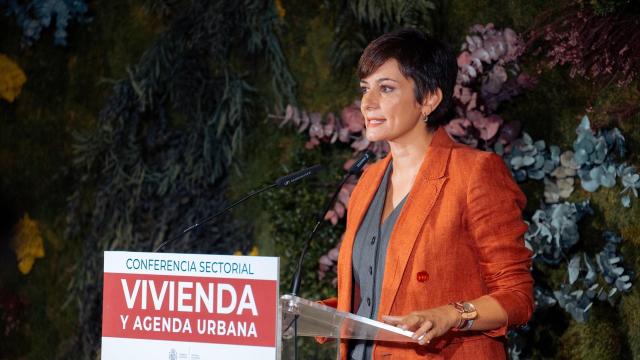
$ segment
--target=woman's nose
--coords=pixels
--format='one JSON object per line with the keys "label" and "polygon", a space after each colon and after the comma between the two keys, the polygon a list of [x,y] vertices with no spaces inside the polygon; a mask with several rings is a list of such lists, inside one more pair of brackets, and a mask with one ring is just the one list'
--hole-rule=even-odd
{"label": "woman's nose", "polygon": [[365,93],[364,93],[361,100],[361,106],[362,110],[370,110],[378,108],[379,104],[379,100],[377,96],[374,91],[370,91]]}

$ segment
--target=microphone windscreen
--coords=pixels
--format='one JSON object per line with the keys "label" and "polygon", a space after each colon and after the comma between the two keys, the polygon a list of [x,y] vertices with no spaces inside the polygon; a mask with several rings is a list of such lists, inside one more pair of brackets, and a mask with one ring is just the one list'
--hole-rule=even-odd
{"label": "microphone windscreen", "polygon": [[275,184],[279,187],[287,186],[309,176],[314,175],[324,168],[322,165],[315,165],[284,176],[276,180]]}
{"label": "microphone windscreen", "polygon": [[359,174],[362,170],[365,165],[371,160],[375,158],[375,154],[370,150],[366,150],[356,161],[348,171],[349,174]]}

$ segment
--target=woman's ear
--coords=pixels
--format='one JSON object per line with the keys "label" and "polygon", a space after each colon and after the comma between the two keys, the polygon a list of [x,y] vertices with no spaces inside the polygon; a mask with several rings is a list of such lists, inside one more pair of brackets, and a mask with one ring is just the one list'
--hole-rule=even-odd
{"label": "woman's ear", "polygon": [[435,110],[442,100],[443,95],[441,89],[437,88],[434,92],[428,92],[425,97],[422,104],[422,110],[421,108],[423,114],[430,114]]}

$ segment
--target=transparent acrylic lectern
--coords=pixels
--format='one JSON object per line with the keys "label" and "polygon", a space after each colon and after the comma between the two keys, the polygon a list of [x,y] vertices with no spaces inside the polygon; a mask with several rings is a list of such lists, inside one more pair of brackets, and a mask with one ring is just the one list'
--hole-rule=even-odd
{"label": "transparent acrylic lectern", "polygon": [[[280,299],[282,339],[280,357],[283,360],[293,359],[293,348],[294,320],[297,315],[297,336],[308,337],[324,337],[338,339],[355,339],[403,342],[417,342],[411,338],[413,333],[388,324],[350,313],[340,311],[322,304],[291,295],[283,295]],[[330,359],[337,359],[337,342],[333,341],[334,349]],[[303,359],[299,353],[298,358]]]}

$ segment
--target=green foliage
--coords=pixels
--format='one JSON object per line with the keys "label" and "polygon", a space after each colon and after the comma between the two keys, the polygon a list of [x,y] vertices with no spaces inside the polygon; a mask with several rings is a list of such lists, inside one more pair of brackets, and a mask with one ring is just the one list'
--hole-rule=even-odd
{"label": "green foliage", "polygon": [[[74,165],[80,175],[81,186],[70,198],[72,220],[69,224],[69,236],[84,238],[84,261],[79,265],[73,288],[80,310],[81,343],[76,352],[86,358],[91,357],[98,345],[101,308],[101,253],[106,250],[151,250],[165,240],[174,238],[187,226],[225,207],[226,176],[236,153],[242,144],[243,129],[249,122],[254,107],[258,102],[255,89],[249,82],[248,76],[259,69],[238,66],[234,60],[243,56],[262,57],[273,74],[273,89],[278,95],[279,103],[293,102],[293,79],[286,67],[279,43],[274,31],[275,12],[272,4],[247,0],[243,2],[229,1],[224,2],[192,1],[173,17],[170,26],[142,56],[138,64],[127,69],[128,78],[115,83],[112,94],[101,112],[97,128],[77,134],[74,149]],[[247,248],[250,240],[245,229],[227,216],[197,232],[189,233],[166,250],[224,254]]]}
{"label": "green foliage", "polygon": [[6,15],[11,16],[15,16],[16,21],[23,31],[23,45],[30,46],[39,39],[43,29],[49,27],[55,22],[56,28],[54,35],[54,41],[56,45],[67,45],[67,28],[72,19],[81,22],[87,22],[86,14],[88,10],[88,7],[84,0],[31,0],[26,4],[16,1],[0,0],[0,6],[7,7]]}
{"label": "green foliage", "polygon": [[[280,258],[280,290],[282,294],[290,292],[291,284],[301,250],[326,202],[344,174],[341,165],[347,159],[342,155],[345,151],[334,146],[322,146],[312,152],[304,150],[300,143],[293,150],[292,158],[284,163],[288,172],[316,164],[324,164],[327,170],[321,176],[308,179],[301,183],[267,194],[266,207],[269,211],[269,221],[272,227],[271,232],[276,253]],[[333,247],[340,241],[344,226],[333,226],[324,220],[311,243],[303,265],[300,296],[312,300],[319,300],[336,296],[335,286],[331,282],[336,274],[330,274],[322,280],[318,278],[318,260],[328,249]],[[330,346],[318,347],[314,339],[304,339],[299,344],[300,358],[329,359],[336,350]]]}
{"label": "green foliage", "polygon": [[387,1],[383,0],[358,0],[354,1],[349,1],[349,7],[351,11],[361,23],[368,24],[377,28],[382,28],[390,26],[399,25],[417,27],[425,26],[429,19],[429,12],[435,9],[434,2],[427,0],[416,0],[412,1],[394,0]]}
{"label": "green foliage", "polygon": [[[628,343],[630,359],[636,359],[640,358],[640,314],[637,310],[640,306],[640,290],[636,287],[630,296],[626,296],[623,298],[619,307],[619,316],[624,325],[621,329],[626,335],[626,342]],[[636,250],[636,259],[638,259],[640,254]]]}
{"label": "green foliage", "polygon": [[[318,177],[307,179],[304,183],[272,192],[267,195],[267,207],[271,215],[270,220],[273,227],[273,237],[276,252],[281,258],[281,292],[285,293],[289,291],[291,282],[301,248],[312,229],[317,217],[328,200],[330,195],[338,184],[345,173],[341,166],[346,159],[341,151],[335,147],[327,146],[322,146],[316,151],[310,152],[299,147],[294,151],[292,159],[285,165],[288,172],[316,164],[324,164],[327,170]],[[311,244],[305,261],[300,296],[313,299],[320,299],[335,296],[335,290],[331,283],[331,275],[321,281],[318,279],[317,269],[319,257],[339,242],[344,228],[340,226],[333,227],[327,222],[323,222]]]}
{"label": "green foliage", "polygon": [[383,0],[364,0],[350,1],[342,0],[331,4],[330,7],[335,15],[335,38],[331,48],[331,65],[338,72],[352,72],[356,65],[360,55],[368,43],[384,33],[402,27],[411,27],[420,29],[427,32],[431,32],[432,24],[432,18],[435,7],[434,3],[429,0],[404,1],[400,0],[387,1]]}
{"label": "green foliage", "polygon": [[544,11],[572,1],[573,0],[561,0],[557,1],[539,0],[521,1],[499,0],[454,1],[438,0],[436,6],[438,16],[434,18],[435,24],[434,35],[438,38],[447,41],[451,44],[458,44],[462,42],[470,27],[475,24],[482,24],[493,23],[499,28],[510,27],[519,33],[530,28]]}
{"label": "green foliage", "polygon": [[69,301],[69,286],[73,281],[73,268],[81,255],[81,238],[71,239],[64,237],[66,199],[76,185],[69,173],[72,137],[70,132],[92,126],[105,98],[105,79],[124,76],[125,63],[133,63],[150,43],[156,29],[127,0],[115,0],[91,4],[91,11],[101,14],[89,24],[70,30],[69,45],[64,49],[53,44],[53,31],[42,31],[43,38],[26,51],[21,48],[21,30],[11,21],[0,21],[0,52],[10,54],[27,73],[29,78],[18,101],[12,104],[0,103],[0,215],[1,244],[7,226],[12,226],[23,212],[29,212],[40,220],[45,230],[43,234],[46,257],[37,262],[28,277],[18,274],[14,258],[5,256],[0,248],[2,268],[10,269],[1,274],[0,292],[14,293],[26,304],[21,329],[0,341],[0,357],[10,359],[35,359],[56,358],[75,347],[77,328],[77,309],[74,301]]}
{"label": "green foliage", "polygon": [[639,8],[638,3],[634,4],[634,0],[580,0],[580,3],[584,6],[588,5],[591,6],[596,14],[603,16],[609,15],[615,13],[622,13],[622,12],[635,9],[637,11]]}
{"label": "green foliage", "polygon": [[596,307],[593,311],[593,315],[587,324],[572,323],[562,336],[559,354],[557,356],[558,359],[611,360],[623,358],[621,339],[621,335],[615,322],[611,315],[612,311],[610,308],[600,308]]}
{"label": "green foliage", "polygon": [[[14,259],[2,258],[2,265],[15,272],[2,272],[2,290],[14,291],[30,304],[20,333],[0,342],[0,352],[7,358],[58,358],[81,346],[82,336],[93,346],[99,329],[100,253],[106,247],[123,248],[134,239],[133,249],[150,248],[151,243],[220,207],[227,182],[232,184],[230,199],[289,171],[324,161],[330,163],[330,174],[268,195],[234,212],[245,224],[227,217],[230,226],[212,228],[183,242],[179,249],[229,251],[249,247],[252,237],[237,242],[229,231],[241,226],[258,240],[261,255],[282,255],[282,292],[287,291],[298,251],[326,197],[342,175],[341,166],[351,150],[320,147],[311,152],[300,151],[304,144],[295,133],[278,131],[272,123],[260,123],[270,109],[258,102],[258,94],[265,104],[293,102],[293,73],[299,85],[297,95],[301,107],[322,113],[342,108],[356,97],[354,65],[367,42],[388,28],[411,24],[453,44],[459,44],[472,24],[492,22],[521,31],[530,28],[544,11],[565,6],[572,1],[454,1],[434,0],[435,8],[419,13],[425,18],[398,25],[399,2],[392,1],[370,12],[365,4],[380,4],[379,0],[350,2],[283,0],[287,15],[279,20],[272,10],[248,7],[229,13],[248,2],[167,0],[89,2],[94,21],[73,32],[66,50],[54,47],[50,31],[26,53],[20,50],[21,30],[10,22],[0,22],[0,52],[10,54],[30,77],[16,103],[0,105],[0,210],[18,216],[26,209],[53,230],[44,234],[47,257],[38,262],[26,281],[18,277]],[[595,126],[618,126],[627,139],[631,163],[638,164],[637,150],[640,144],[637,83],[625,89],[569,77],[567,69],[559,68],[541,73],[538,86],[500,110],[505,119],[520,120],[531,136],[570,149],[580,117],[588,107]],[[599,303],[587,324],[577,326],[556,306],[536,315],[530,336],[535,358],[640,358],[640,291],[637,282],[616,308]],[[601,230],[617,229],[625,240],[620,252],[636,274],[640,269],[640,229],[637,206],[621,211],[617,188],[590,194],[577,188],[568,201],[576,202],[589,198],[598,216],[589,217],[581,229],[581,249],[592,255],[602,247]],[[315,300],[335,293],[329,281],[316,279],[317,258],[339,241],[341,230],[324,224],[308,255],[302,295]],[[186,37],[196,42],[177,44],[176,29],[186,30],[188,11],[200,3],[204,14],[194,14],[193,23],[207,17],[236,25],[213,24],[221,32],[209,38]],[[79,211],[68,218],[77,235],[63,236],[66,196],[81,185],[80,193],[71,198]],[[527,213],[537,209],[542,197],[542,183],[528,182],[522,186],[529,199]],[[153,71],[158,56],[168,55],[167,64],[185,64],[175,79]],[[234,172],[226,159],[237,160],[237,153],[220,151],[233,144],[235,129],[241,129],[244,153]],[[213,49],[195,47],[193,43],[215,43],[231,31],[232,35],[221,39],[230,47],[203,61],[193,60]],[[548,286],[554,289],[567,279],[563,268],[542,268]],[[81,173],[70,173],[73,144],[84,146]],[[125,112],[105,114],[95,120],[109,95],[111,107],[120,94]],[[182,81],[215,90],[203,97],[181,85]],[[79,317],[89,328],[77,329],[75,302],[85,302]],[[311,339],[305,346],[309,358],[330,358],[313,352],[316,346]],[[66,283],[82,290],[68,304]],[[533,75],[539,59],[530,56],[524,67]],[[208,129],[210,157],[195,154],[205,149],[204,129]],[[74,281],[73,265],[88,254],[95,254],[76,270],[79,276]],[[82,144],[72,141],[70,134],[78,130],[88,138]],[[607,6],[625,0],[589,1]],[[206,237],[210,244],[193,246],[196,240]],[[127,209],[117,217],[103,214]],[[166,222],[167,228],[154,230],[154,225]],[[292,74],[283,73],[288,61]],[[200,175],[203,180],[185,185]],[[221,6],[216,14],[205,11]],[[260,34],[271,33],[268,41]],[[212,174],[217,163],[218,177]],[[188,198],[186,205],[176,200]]]}
{"label": "green foliage", "polygon": [[318,111],[328,111],[339,109],[344,106],[344,99],[351,99],[356,96],[357,86],[357,80],[352,72],[338,73],[332,70],[330,47],[336,34],[333,30],[335,18],[332,8],[306,2],[296,3],[292,1],[286,1],[284,6],[293,10],[288,11],[283,24],[281,37],[285,54],[292,73],[296,74],[297,86],[297,100],[300,106]]}

